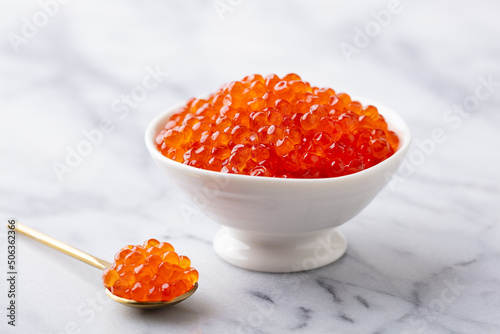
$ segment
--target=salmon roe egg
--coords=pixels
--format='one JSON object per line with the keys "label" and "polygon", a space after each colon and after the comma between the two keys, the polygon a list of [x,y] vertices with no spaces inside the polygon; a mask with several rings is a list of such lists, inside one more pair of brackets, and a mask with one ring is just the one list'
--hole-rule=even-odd
{"label": "salmon roe egg", "polygon": [[[191,99],[168,119],[163,129],[156,135],[156,148],[166,157],[186,165],[218,172],[258,176],[289,178],[318,178],[337,177],[358,172],[371,167],[392,156],[399,146],[399,137],[389,127],[376,107],[355,101],[346,93],[336,93],[333,89],[316,87],[301,79],[297,74],[291,73],[281,78],[273,74],[264,77],[257,74],[224,85],[205,99]],[[149,254],[163,255],[165,251],[174,252],[152,240],[151,245],[154,249]],[[117,254],[119,259],[129,256],[129,263],[140,259],[139,254]],[[178,264],[185,265],[186,261],[172,255],[164,257],[171,258]],[[170,284],[167,290],[171,293],[172,286]]]}
{"label": "salmon roe egg", "polygon": [[199,277],[197,270],[191,266],[191,261],[187,256],[179,255],[174,251],[174,247],[169,243],[159,241],[155,239],[149,239],[142,245],[131,245],[123,247],[115,256],[115,261],[110,267],[105,269],[102,277],[104,286],[116,296],[141,302],[170,301],[192,289]]}

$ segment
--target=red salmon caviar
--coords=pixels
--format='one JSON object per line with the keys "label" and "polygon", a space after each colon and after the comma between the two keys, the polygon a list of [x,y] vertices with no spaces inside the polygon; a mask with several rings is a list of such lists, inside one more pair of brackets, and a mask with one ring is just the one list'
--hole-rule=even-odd
{"label": "red salmon caviar", "polygon": [[186,165],[219,172],[249,175],[288,178],[317,178],[336,177],[358,172],[371,167],[390,157],[397,149],[400,140],[395,133],[389,130],[383,116],[379,114],[377,108],[370,105],[364,106],[345,93],[337,93],[332,89],[315,87],[304,81],[297,75],[292,73],[281,78],[275,75],[266,76],[252,75],[225,85],[205,99],[191,99],[168,119],[164,128],[158,134],[156,140],[157,147],[164,156]]}
{"label": "red salmon caviar", "polygon": [[103,271],[103,280],[104,286],[117,296],[141,302],[169,301],[181,295],[190,290],[198,280],[198,273],[196,269],[192,268],[190,259],[185,256],[178,256],[171,244],[159,241],[155,239],[149,239],[142,245],[123,247],[115,256],[115,262]]}

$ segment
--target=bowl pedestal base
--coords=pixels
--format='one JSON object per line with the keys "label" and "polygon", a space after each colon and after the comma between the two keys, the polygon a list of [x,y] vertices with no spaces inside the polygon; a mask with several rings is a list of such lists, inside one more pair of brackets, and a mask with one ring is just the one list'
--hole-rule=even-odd
{"label": "bowl pedestal base", "polygon": [[345,253],[347,246],[346,239],[336,228],[332,228],[318,231],[296,234],[265,235],[253,232],[224,227],[216,235],[214,241],[214,249],[217,254],[226,261],[234,265],[242,268],[256,271],[282,273],[304,271],[318,268],[336,261]]}

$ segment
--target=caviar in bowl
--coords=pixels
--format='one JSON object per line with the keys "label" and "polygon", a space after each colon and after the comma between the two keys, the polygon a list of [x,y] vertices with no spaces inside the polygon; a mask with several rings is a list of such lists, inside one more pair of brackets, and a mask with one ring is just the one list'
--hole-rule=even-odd
{"label": "caviar in bowl", "polygon": [[[321,178],[291,178],[258,176],[223,173],[190,166],[166,157],[158,149],[156,139],[172,115],[179,111],[185,103],[162,112],[148,127],[145,138],[147,147],[156,164],[167,172],[174,184],[192,200],[187,206],[196,210],[201,209],[209,217],[224,226],[214,238],[214,250],[226,261],[240,267],[253,270],[269,272],[292,272],[317,268],[333,262],[342,256],[346,249],[346,240],[336,228],[354,217],[369,204],[388,182],[401,163],[408,149],[410,141],[409,129],[401,117],[390,109],[374,103],[387,122],[388,126],[399,138],[399,145],[391,156],[367,169],[351,174],[337,177]],[[364,99],[359,99],[364,105],[371,102]]]}

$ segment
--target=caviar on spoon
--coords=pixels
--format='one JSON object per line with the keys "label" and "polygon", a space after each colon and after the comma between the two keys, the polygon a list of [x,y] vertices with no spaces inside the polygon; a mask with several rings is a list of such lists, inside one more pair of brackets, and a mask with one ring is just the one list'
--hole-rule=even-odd
{"label": "caviar on spoon", "polygon": [[115,262],[111,263],[88,254],[53,238],[22,224],[17,224],[16,231],[26,235],[36,240],[99,269],[103,270],[103,282],[106,288],[106,293],[111,299],[128,306],[142,308],[158,308],[178,303],[190,297],[198,288],[198,272],[190,266],[190,259],[184,256],[178,256],[171,245],[167,243],[161,243],[154,239],[147,240],[143,246],[127,246],[121,249],[115,256]]}

